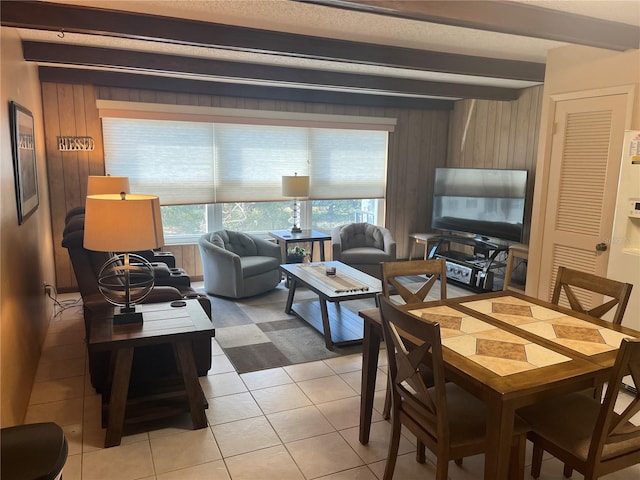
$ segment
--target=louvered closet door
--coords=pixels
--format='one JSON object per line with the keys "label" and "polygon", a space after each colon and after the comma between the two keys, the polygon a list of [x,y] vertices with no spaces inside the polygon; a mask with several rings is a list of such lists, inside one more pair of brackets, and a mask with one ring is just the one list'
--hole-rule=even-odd
{"label": "louvered closet door", "polygon": [[[555,126],[549,171],[548,200],[544,228],[542,256],[538,294],[540,298],[550,299],[558,266],[563,265],[574,269],[606,276],[607,270],[609,241],[612,230],[621,154],[626,102],[626,94],[561,101],[556,104]],[[586,292],[579,293],[590,305],[603,299]],[[568,305],[562,294],[561,304]],[[596,246],[606,244],[606,250]]]}

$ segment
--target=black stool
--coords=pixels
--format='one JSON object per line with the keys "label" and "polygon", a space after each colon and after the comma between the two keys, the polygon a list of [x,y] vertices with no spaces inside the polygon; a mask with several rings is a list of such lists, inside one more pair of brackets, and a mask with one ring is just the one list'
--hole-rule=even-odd
{"label": "black stool", "polygon": [[61,473],[66,461],[68,453],[68,445],[62,429],[56,423],[35,423],[4,428],[0,429],[0,479],[5,480],[53,480],[61,477]]}

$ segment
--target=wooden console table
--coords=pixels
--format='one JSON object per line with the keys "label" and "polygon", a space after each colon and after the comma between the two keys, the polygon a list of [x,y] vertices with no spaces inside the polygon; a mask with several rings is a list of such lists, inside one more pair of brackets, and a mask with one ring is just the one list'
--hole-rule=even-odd
{"label": "wooden console table", "polygon": [[420,244],[424,246],[424,252],[423,259],[425,260],[429,257],[430,248],[439,243],[439,234],[433,233],[410,233],[409,236],[411,244],[409,251],[409,256],[408,260],[412,260],[415,252],[415,247]]}
{"label": "wooden console table", "polygon": [[[192,349],[192,340],[203,337],[210,338],[214,336],[214,326],[196,299],[184,300],[184,306],[171,306],[170,302],[145,304],[137,306],[143,314],[143,324],[113,325],[113,309],[106,309],[103,315],[97,313],[92,316],[88,349],[93,352],[111,351],[114,356],[113,362],[114,368],[108,404],[108,415],[105,447],[118,446],[121,441],[128,399],[130,378],[135,348],[152,345],[167,344],[171,346],[175,354],[183,385],[180,396],[186,398],[194,429],[206,428],[205,401],[199,382]],[[138,420],[146,420],[155,417],[161,401],[167,399],[168,395],[166,391],[159,395],[149,394],[147,411],[143,404],[139,405],[140,413]],[[160,409],[160,415],[177,412],[176,410],[166,411]],[[128,415],[127,420],[136,421],[134,415]]]}
{"label": "wooden console table", "polygon": [[528,246],[523,244],[512,244],[509,248],[505,271],[504,281],[503,286],[503,290],[519,290],[511,286],[511,279],[514,267],[514,259],[519,258],[524,261],[528,260]]}

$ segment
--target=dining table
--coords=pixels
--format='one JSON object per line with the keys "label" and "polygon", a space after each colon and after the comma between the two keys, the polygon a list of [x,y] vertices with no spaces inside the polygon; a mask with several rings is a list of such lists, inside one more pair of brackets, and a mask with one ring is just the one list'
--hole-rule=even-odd
{"label": "dining table", "polygon": [[[622,338],[640,338],[640,332],[514,291],[499,291],[415,304],[397,305],[415,317],[417,321],[435,321],[440,324],[446,378],[485,402],[487,409],[484,478],[488,480],[507,479],[514,422],[517,409],[551,397],[600,385],[609,378]],[[368,443],[371,424],[376,378],[382,333],[380,311],[375,309],[361,310],[359,314],[364,320],[360,424],[359,439],[362,444]]]}

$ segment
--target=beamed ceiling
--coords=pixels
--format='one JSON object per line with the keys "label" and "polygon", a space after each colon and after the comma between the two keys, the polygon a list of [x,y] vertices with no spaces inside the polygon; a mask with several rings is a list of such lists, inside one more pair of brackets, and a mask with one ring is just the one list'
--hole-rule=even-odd
{"label": "beamed ceiling", "polygon": [[102,1],[3,1],[0,16],[3,26],[16,27],[22,39],[25,60],[39,64],[42,81],[76,82],[233,96],[409,108],[451,108],[451,101],[464,98],[511,100],[517,98],[521,89],[544,82],[546,52],[569,43],[619,51],[640,48],[640,1],[631,0],[430,1],[426,0],[190,0]]}

